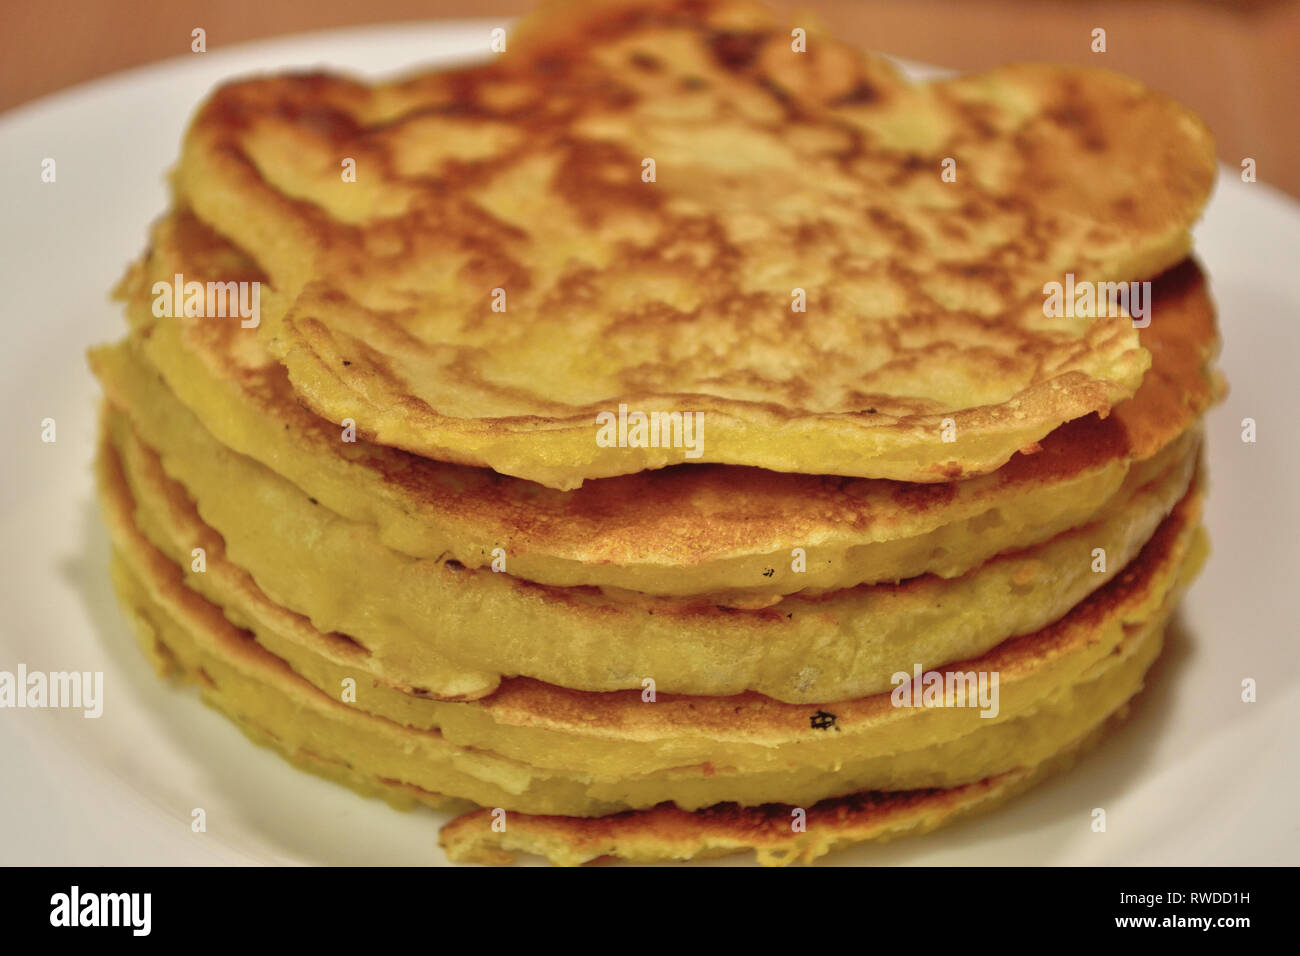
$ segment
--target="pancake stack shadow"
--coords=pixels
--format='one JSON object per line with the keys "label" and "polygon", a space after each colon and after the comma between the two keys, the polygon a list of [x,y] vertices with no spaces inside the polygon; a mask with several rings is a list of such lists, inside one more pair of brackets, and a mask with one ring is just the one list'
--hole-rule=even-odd
{"label": "pancake stack shadow", "polygon": [[765,863],[807,862],[846,845],[922,832],[995,805],[1067,765],[1121,719],[1160,650],[1166,624],[1205,557],[1201,416],[1221,395],[1214,310],[1188,234],[1214,179],[1213,145],[1199,120],[1168,99],[1105,71],[1025,64],[920,87],[811,24],[788,23],[747,0],[559,0],[521,23],[486,63],[372,86],[325,73],[265,77],[222,85],[196,112],[173,174],[173,203],[118,287],[130,333],[89,356],[105,392],[98,476],[118,595],[158,671],[194,683],[206,701],[297,765],[404,808],[425,805],[457,814],[437,838],[451,860],[500,862],[530,852],[556,862],[683,860],[750,849]]}

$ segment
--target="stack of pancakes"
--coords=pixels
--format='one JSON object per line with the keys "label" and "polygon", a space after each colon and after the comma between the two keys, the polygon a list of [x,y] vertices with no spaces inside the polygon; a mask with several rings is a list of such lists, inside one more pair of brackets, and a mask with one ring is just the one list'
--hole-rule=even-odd
{"label": "stack of pancakes", "polygon": [[[567,864],[609,855],[638,860],[683,859],[751,847],[765,863],[812,859],[842,845],[922,831],[1000,801],[1067,763],[1121,716],[1159,652],[1167,620],[1202,559],[1200,417],[1219,396],[1213,310],[1188,237],[1214,177],[1211,140],[1192,114],[1129,80],[1102,71],[1027,65],[921,86],[808,24],[791,24],[744,0],[608,0],[550,4],[519,26],[489,63],[373,86],[326,74],[264,77],[223,86],[196,113],[173,178],[174,204],[119,287],[131,334],[90,357],[107,395],[98,472],[117,589],[158,669],[193,680],[206,700],[297,764],[393,802],[460,812],[440,833],[451,859],[499,860],[524,850]],[[1048,314],[1046,284],[1151,281],[1146,319],[1102,308]],[[259,290],[258,314],[213,315],[211,296],[166,308],[168,288]]]}

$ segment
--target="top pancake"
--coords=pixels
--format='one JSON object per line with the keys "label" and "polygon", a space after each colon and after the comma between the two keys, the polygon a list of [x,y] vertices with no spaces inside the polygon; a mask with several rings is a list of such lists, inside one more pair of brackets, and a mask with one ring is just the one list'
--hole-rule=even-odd
{"label": "top pancake", "polygon": [[[992,471],[1066,421],[1107,409],[1134,393],[1150,360],[1126,316],[1052,320],[1042,314],[1044,282],[1146,279],[1182,259],[1215,170],[1210,139],[1199,120],[1167,99],[1105,71],[1022,65],[926,86],[905,85],[884,65],[814,33],[804,54],[792,51],[790,28],[748,3],[702,0],[628,2],[546,5],[490,64],[371,86],[327,75],[270,77],[221,87],[200,111],[187,135],[175,185],[198,216],[250,252],[280,295],[259,329],[304,403],[329,421],[355,420],[360,435],[437,460],[481,466],[567,490],[591,479],[693,461],[759,466],[774,471],[936,481]],[[634,412],[703,413],[701,447],[601,447],[596,416],[623,406]],[[943,159],[956,160],[956,182],[940,180]],[[355,183],[339,175],[347,159],[356,161]],[[642,181],[645,159],[655,161],[654,182]],[[808,310],[792,311],[797,289]]]}

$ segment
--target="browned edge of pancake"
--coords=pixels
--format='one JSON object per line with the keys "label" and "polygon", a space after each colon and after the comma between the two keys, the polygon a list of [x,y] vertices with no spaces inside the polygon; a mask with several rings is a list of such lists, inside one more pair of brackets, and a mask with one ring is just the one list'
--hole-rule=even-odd
{"label": "browned edge of pancake", "polygon": [[[589,818],[508,813],[502,818],[486,807],[458,817],[441,828],[439,844],[452,862],[512,864],[517,853],[539,854],[555,865],[580,865],[615,857],[633,862],[684,861],[753,850],[762,865],[810,864],[830,852],[865,842],[885,842],[899,837],[924,834],[973,814],[988,811],[1053,774],[1064,771],[1127,717],[1128,703],[1074,743],[1035,767],[1019,769],[955,788],[859,793],[824,800],[806,809],[804,833],[793,830],[795,807],[779,804],[745,807],[730,802],[690,813],[668,803],[646,810]],[[493,828],[497,819],[504,820],[505,830]]]}

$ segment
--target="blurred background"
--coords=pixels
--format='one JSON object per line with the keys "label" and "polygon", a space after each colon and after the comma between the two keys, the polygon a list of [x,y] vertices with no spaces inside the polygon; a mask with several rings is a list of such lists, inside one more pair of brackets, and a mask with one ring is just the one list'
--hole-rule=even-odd
{"label": "blurred background", "polygon": [[[1133,76],[1180,99],[1203,116],[1216,136],[1221,159],[1237,168],[1245,156],[1255,158],[1259,177],[1300,198],[1300,0],[799,0],[767,0],[775,8],[813,13],[847,40],[872,49],[959,70],[973,70],[1015,60],[1044,60],[1104,66]],[[251,39],[357,24],[448,18],[515,16],[534,7],[533,0],[201,0],[0,0],[0,112],[47,94],[125,68],[190,52],[191,29],[204,27],[209,51]],[[1107,50],[1103,55],[1091,52],[1092,32],[1098,26],[1106,30]]]}

